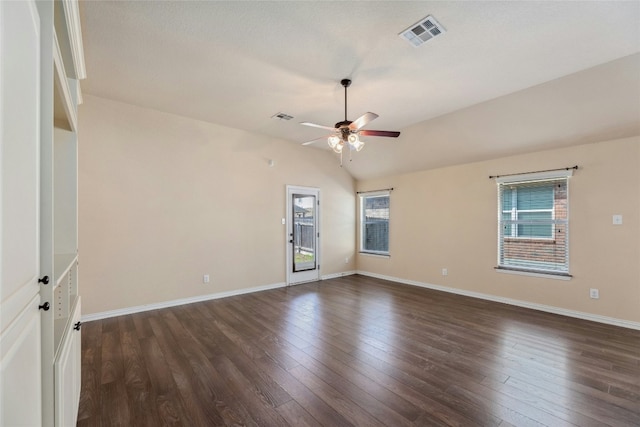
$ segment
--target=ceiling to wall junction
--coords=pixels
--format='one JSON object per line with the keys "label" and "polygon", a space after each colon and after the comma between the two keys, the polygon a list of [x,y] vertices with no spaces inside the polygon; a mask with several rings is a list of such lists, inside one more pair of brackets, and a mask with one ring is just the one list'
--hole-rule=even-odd
{"label": "ceiling to wall junction", "polygon": [[[640,2],[596,1],[592,2],[546,1],[499,2],[333,1],[114,1],[84,1],[81,5],[83,35],[88,78],[82,82],[83,92],[123,102],[216,123],[290,141],[294,145],[322,136],[325,131],[299,125],[303,120],[330,126],[344,118],[342,77],[354,80],[349,90],[349,120],[371,111],[381,116],[366,128],[403,131],[399,139],[367,137],[365,149],[344,165],[357,180],[550,148],[640,134]],[[434,16],[447,31],[416,49],[397,35],[429,14]],[[294,116],[290,121],[271,119],[278,111]],[[328,149],[322,140],[307,149]]]}

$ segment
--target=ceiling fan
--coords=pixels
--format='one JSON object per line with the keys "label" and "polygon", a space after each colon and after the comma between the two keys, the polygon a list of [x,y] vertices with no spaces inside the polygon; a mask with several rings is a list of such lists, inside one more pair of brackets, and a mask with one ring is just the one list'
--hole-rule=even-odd
{"label": "ceiling fan", "polygon": [[[335,152],[341,154],[345,145],[351,150],[360,151],[364,146],[364,141],[360,140],[359,136],[374,136],[391,137],[395,138],[399,136],[401,132],[395,131],[365,130],[361,128],[371,121],[377,118],[377,114],[370,112],[366,113],[352,122],[347,119],[347,89],[351,84],[351,79],[344,79],[340,81],[345,91],[345,117],[344,121],[336,123],[333,128],[308,122],[301,122],[302,125],[334,131],[328,137],[328,144]],[[324,136],[304,143],[301,145],[308,145],[316,142],[326,137]]]}

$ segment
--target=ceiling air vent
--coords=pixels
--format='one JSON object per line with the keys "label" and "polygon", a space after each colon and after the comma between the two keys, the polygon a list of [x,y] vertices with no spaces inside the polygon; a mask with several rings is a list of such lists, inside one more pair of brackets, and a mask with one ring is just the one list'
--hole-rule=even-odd
{"label": "ceiling air vent", "polygon": [[411,26],[399,34],[400,37],[406,40],[415,47],[419,46],[431,39],[440,35],[447,31],[430,15]]}
{"label": "ceiling air vent", "polygon": [[290,120],[294,117],[293,116],[280,112],[270,117],[274,119],[285,120]]}

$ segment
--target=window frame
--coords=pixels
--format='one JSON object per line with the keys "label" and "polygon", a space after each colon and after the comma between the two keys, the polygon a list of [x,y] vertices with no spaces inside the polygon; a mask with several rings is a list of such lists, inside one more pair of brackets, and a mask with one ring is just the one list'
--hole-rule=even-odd
{"label": "window frame", "polygon": [[[359,212],[360,228],[359,249],[360,254],[388,257],[390,256],[390,241],[389,243],[390,215],[391,210],[390,208],[391,202],[390,191],[384,190],[385,191],[363,192],[358,194],[360,203]],[[366,232],[365,232],[367,223],[365,213],[365,201],[369,198],[377,198],[380,197],[388,197],[387,219],[387,251],[382,251],[365,249]]]}
{"label": "window frame", "polygon": [[[497,213],[497,262],[496,271],[509,273],[529,275],[539,277],[558,278],[568,280],[572,277],[570,273],[569,256],[570,247],[569,234],[569,179],[573,174],[573,169],[554,171],[496,177],[498,206]],[[566,200],[565,204],[566,218],[558,219],[556,209],[556,190],[554,190],[554,200],[551,219],[552,233],[550,238],[545,237],[525,236],[513,236],[514,230],[518,224],[511,224],[510,236],[504,235],[502,231],[503,223],[503,215],[512,211],[504,209],[501,192],[504,185],[532,184],[536,182],[554,182],[565,182]],[[538,262],[534,259],[522,259],[531,263],[528,265],[517,265],[517,263],[504,263],[504,244],[511,242],[525,242],[545,244],[553,244],[557,239],[556,230],[558,223],[564,227],[564,263],[555,263],[560,269],[534,265]],[[527,250],[533,252],[533,248]]]}

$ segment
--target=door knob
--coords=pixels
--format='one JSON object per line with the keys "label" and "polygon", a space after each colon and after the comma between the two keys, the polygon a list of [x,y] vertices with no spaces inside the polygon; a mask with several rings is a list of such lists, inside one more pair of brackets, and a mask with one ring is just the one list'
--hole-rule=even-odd
{"label": "door knob", "polygon": [[48,311],[50,309],[50,305],[49,302],[45,302],[45,303],[41,305],[40,304],[38,308],[44,310],[44,311]]}

